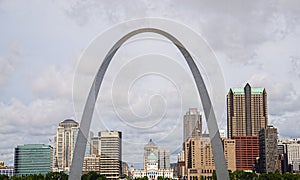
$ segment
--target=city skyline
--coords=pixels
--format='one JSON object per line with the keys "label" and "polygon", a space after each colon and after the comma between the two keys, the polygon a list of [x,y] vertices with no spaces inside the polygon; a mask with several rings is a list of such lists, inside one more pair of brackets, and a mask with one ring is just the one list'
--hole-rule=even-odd
{"label": "city skyline", "polygon": [[[204,37],[211,46],[215,53],[222,68],[225,86],[223,98],[225,99],[227,90],[232,87],[242,87],[248,82],[254,87],[265,87],[268,93],[269,123],[277,127],[281,138],[288,137],[296,138],[300,136],[297,130],[300,125],[297,120],[300,114],[299,106],[299,81],[300,53],[297,49],[297,45],[300,41],[299,36],[299,15],[296,9],[299,2],[290,1],[284,4],[278,2],[271,5],[261,2],[244,6],[237,4],[230,7],[223,4],[212,2],[205,2],[202,7],[195,1],[190,1],[189,5],[178,1],[161,3],[144,1],[140,3],[133,3],[142,9],[138,12],[124,2],[108,3],[87,2],[70,4],[55,1],[42,4],[29,2],[30,6],[24,6],[24,2],[0,1],[0,18],[4,25],[1,30],[0,55],[0,116],[2,125],[0,130],[2,143],[0,150],[1,157],[8,166],[13,164],[13,149],[17,144],[36,143],[49,143],[49,139],[53,140],[58,122],[70,117],[80,122],[81,117],[77,117],[73,109],[72,88],[73,77],[76,72],[76,65],[81,54],[95,36],[114,25],[131,19],[155,16],[170,19],[186,25]],[[133,88],[133,92],[141,91],[135,97],[138,101],[133,108],[134,112],[140,117],[147,116],[152,109],[148,105],[148,96],[142,96],[143,93],[149,94],[158,92],[168,100],[168,106],[162,124],[156,128],[140,129],[140,123],[128,121],[139,129],[135,132],[128,131],[127,126],[122,124],[120,131],[124,131],[124,160],[133,163],[142,158],[142,149],[138,152],[139,156],[133,158],[132,150],[142,142],[147,142],[151,137],[159,146],[164,145],[171,150],[172,162],[176,156],[181,142],[176,140],[179,136],[169,138],[163,128],[167,124],[175,123],[175,131],[182,128],[182,117],[180,111],[186,112],[189,107],[196,107],[203,113],[197,94],[191,80],[187,87],[179,86],[192,92],[184,94],[188,99],[189,104],[178,105],[178,101],[172,101],[172,96],[175,91],[173,86],[164,79],[154,76],[143,79]],[[111,105],[106,106],[111,96],[105,93],[101,97],[103,104],[99,104],[98,112],[94,114],[93,127],[100,125],[98,131],[107,129],[116,130],[121,120],[111,123],[111,119],[118,119]],[[158,122],[156,117],[162,113],[153,108],[156,113],[149,117],[149,127]],[[220,129],[226,129],[226,114],[220,120]],[[163,104],[160,100],[153,98],[153,104]],[[207,131],[205,120],[203,120],[203,132]],[[109,86],[104,86],[102,91],[109,91]],[[114,77],[108,75],[106,84]],[[168,50],[169,53],[176,53],[175,49]],[[217,21],[220,17],[224,18],[223,22]],[[101,126],[98,121],[104,122],[105,126]],[[200,17],[197,22],[192,17]],[[94,5],[90,10],[86,7]],[[180,10],[182,6],[184,11]]]}

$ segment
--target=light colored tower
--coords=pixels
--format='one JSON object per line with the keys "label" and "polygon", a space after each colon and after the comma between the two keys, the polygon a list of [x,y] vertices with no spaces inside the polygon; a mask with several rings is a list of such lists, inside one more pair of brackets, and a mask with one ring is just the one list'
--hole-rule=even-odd
{"label": "light colored tower", "polygon": [[53,171],[64,171],[67,173],[69,172],[72,160],[74,148],[78,132],[79,126],[79,124],[75,121],[71,119],[67,119],[61,122],[60,122],[58,128],[57,126],[57,130],[55,138],[55,152],[54,167]]}
{"label": "light colored tower", "polygon": [[228,138],[232,138],[235,136],[259,136],[259,132],[262,128],[266,128],[268,122],[267,99],[267,94],[265,88],[253,88],[247,83],[244,88],[231,88],[228,93],[227,98],[227,130]]}
{"label": "light colored tower", "polygon": [[189,111],[186,112],[186,115],[184,115],[184,119],[183,122],[184,126],[183,133],[184,137],[183,142],[184,142],[190,138],[197,138],[201,137],[202,133],[202,117],[197,108],[189,108]]}
{"label": "light colored tower", "polygon": [[101,140],[101,161],[100,170],[101,174],[105,175],[107,179],[119,179],[122,171],[122,133],[117,131],[102,131],[104,132],[99,132],[99,136]]}
{"label": "light colored tower", "polygon": [[148,144],[145,145],[144,150],[144,169],[146,169],[146,165],[148,160],[148,156],[152,153],[157,157],[158,157],[158,148],[154,142],[153,142],[151,138],[148,143]]}

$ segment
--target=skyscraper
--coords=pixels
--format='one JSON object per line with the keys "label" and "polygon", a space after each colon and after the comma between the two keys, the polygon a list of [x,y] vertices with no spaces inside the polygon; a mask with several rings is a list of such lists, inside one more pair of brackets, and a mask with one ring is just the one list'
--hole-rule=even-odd
{"label": "skyscraper", "polygon": [[189,108],[189,111],[186,112],[186,115],[184,115],[183,126],[184,126],[183,139],[184,137],[183,142],[184,142],[190,138],[197,138],[201,137],[202,133],[202,117],[197,108]]}
{"label": "skyscraper", "polygon": [[64,171],[68,173],[69,172],[72,160],[73,154],[74,149],[79,128],[79,124],[75,121],[71,119],[67,119],[61,122],[60,122],[58,128],[57,126],[57,130],[55,138],[55,152],[54,167],[55,167],[54,171]]}
{"label": "skyscraper", "polygon": [[146,165],[148,160],[148,156],[152,153],[157,157],[158,157],[158,148],[154,142],[153,142],[151,138],[148,143],[148,144],[145,145],[144,150],[144,169],[146,169]]}
{"label": "skyscraper", "polygon": [[[215,169],[214,159],[213,157],[212,148],[209,137],[201,137],[199,138],[190,138],[187,142],[186,140],[184,144],[185,148],[184,153],[185,151],[185,164],[186,170],[187,180],[200,179],[201,179],[201,177],[207,178],[212,176],[212,174]],[[235,153],[235,140],[229,139],[222,139],[223,143],[224,154],[226,161],[228,169],[229,170],[234,171],[236,170]]]}
{"label": "skyscraper", "polygon": [[107,179],[119,179],[121,175],[122,169],[122,133],[117,131],[102,131],[104,132],[99,132],[99,136],[101,139],[101,151],[100,170],[101,174],[105,175]]}
{"label": "skyscraper", "polygon": [[46,174],[51,171],[52,167],[53,149],[50,145],[38,144],[27,144],[25,145],[20,145],[15,148],[14,165],[15,170],[14,174],[17,176],[26,176],[32,174]]}
{"label": "skyscraper", "polygon": [[277,128],[274,127],[269,125],[265,128],[262,129],[259,134],[259,151],[260,157],[259,161],[260,165],[260,172],[263,173],[275,172],[278,168],[278,158],[277,139],[278,141],[277,132]]}
{"label": "skyscraper", "polygon": [[227,126],[228,138],[232,138],[235,136],[258,136],[259,132],[262,128],[266,128],[268,122],[267,101],[267,94],[265,88],[253,88],[247,83],[244,88],[231,88],[228,93],[227,98]]}

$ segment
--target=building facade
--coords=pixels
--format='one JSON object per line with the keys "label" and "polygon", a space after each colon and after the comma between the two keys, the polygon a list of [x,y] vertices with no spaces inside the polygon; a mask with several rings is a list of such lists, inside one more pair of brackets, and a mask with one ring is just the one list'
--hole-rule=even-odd
{"label": "building facade", "polygon": [[259,158],[259,137],[257,136],[236,136],[232,138],[235,140],[236,148],[236,170],[253,170],[255,165],[256,159],[258,156]]}
{"label": "building facade", "polygon": [[99,136],[101,139],[101,151],[100,170],[101,174],[105,175],[107,179],[119,179],[121,175],[122,171],[122,133],[117,131],[102,131],[104,132],[99,132]]}
{"label": "building facade", "polygon": [[148,179],[153,180],[157,180],[159,176],[160,177],[172,179],[173,177],[173,170],[172,168],[166,169],[159,169],[158,157],[152,151],[147,157],[146,164],[146,168],[144,169],[134,169],[133,174],[133,178],[139,178],[148,177]]}
{"label": "building facade", "polygon": [[201,137],[202,133],[202,116],[197,109],[198,108],[189,108],[189,109],[184,116],[183,123],[183,142],[184,142],[190,138],[197,138]]}
{"label": "building facade", "polygon": [[232,138],[235,136],[259,136],[259,132],[262,128],[266,128],[268,121],[267,95],[265,88],[253,88],[247,83],[244,88],[231,88],[228,93],[227,98],[227,130],[228,138]]}
{"label": "building facade", "polygon": [[158,168],[161,169],[170,169],[170,151],[167,149],[159,149],[158,152]]}
{"label": "building facade", "polygon": [[53,171],[59,172],[57,171],[63,171],[67,173],[70,171],[70,168],[73,156],[73,153],[76,141],[77,135],[79,128],[79,124],[75,121],[71,119],[67,119],[61,122],[60,122],[58,127],[57,128],[56,135],[54,139],[55,146],[54,151],[55,151],[54,156],[54,167]]}
{"label": "building facade", "polygon": [[259,150],[260,154],[259,163],[259,168],[261,173],[267,173],[272,172],[274,173],[277,169],[278,171],[278,149],[277,145],[278,135],[277,128],[276,128],[272,126],[267,126],[267,128],[264,128],[260,131],[259,136]]}
{"label": "building facade", "polygon": [[100,156],[92,155],[87,155],[89,156],[85,156],[84,159],[83,165],[82,174],[85,174],[92,171],[97,173],[100,174],[101,174],[101,167],[100,169],[101,160]]}
{"label": "building facade", "polygon": [[[215,166],[213,157],[212,148],[209,137],[202,137],[200,138],[192,138],[185,142],[185,159],[186,175],[187,177],[185,179],[191,180],[211,177],[214,170],[215,170]],[[228,169],[232,171],[236,171],[235,152],[235,140],[229,139],[222,139],[224,152],[225,157]]]}
{"label": "building facade", "polygon": [[287,149],[286,150],[288,165],[288,170],[291,172],[300,172],[300,139],[288,139],[286,140],[281,140],[277,143],[280,145],[285,145],[283,146]]}
{"label": "building facade", "polygon": [[24,145],[20,145],[15,148],[14,161],[14,174],[17,176],[26,176],[32,174],[46,174],[52,170],[53,150],[53,149],[50,145],[38,144],[28,144]]}
{"label": "building facade", "polygon": [[144,169],[146,169],[146,166],[148,161],[148,157],[152,152],[157,158],[158,156],[158,148],[156,144],[151,140],[153,139],[150,139],[148,143],[148,145],[147,143],[144,147]]}

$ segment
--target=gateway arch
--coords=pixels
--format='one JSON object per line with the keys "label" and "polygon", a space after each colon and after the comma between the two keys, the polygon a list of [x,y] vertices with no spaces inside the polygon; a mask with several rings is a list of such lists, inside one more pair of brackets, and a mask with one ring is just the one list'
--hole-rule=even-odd
{"label": "gateway arch", "polygon": [[188,50],[182,45],[180,41],[173,36],[167,32],[156,28],[141,28],[130,32],[117,41],[114,45],[109,51],[105,57],[96,75],[90,90],[88,96],[83,112],[79,130],[73,156],[69,179],[70,180],[80,179],[81,177],[84,158],[87,141],[87,139],[94,110],[99,91],[107,69],[115,54],[122,45],[130,38],[138,34],[145,33],[149,32],[158,34],[163,36],[170,40],[178,49],[184,57],[191,71],[196,84],[197,89],[201,100],[204,111],[209,132],[211,141],[216,171],[218,179],[229,179],[229,177],[222,144],[214,111],[209,95],[202,76],[196,64]]}

